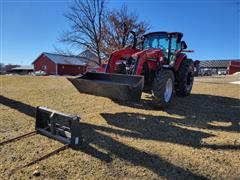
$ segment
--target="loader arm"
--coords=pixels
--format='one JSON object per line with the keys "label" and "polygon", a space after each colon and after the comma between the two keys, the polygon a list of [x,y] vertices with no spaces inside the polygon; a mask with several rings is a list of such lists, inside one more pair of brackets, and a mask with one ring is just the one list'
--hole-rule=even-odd
{"label": "loader arm", "polygon": [[106,69],[106,73],[115,73],[116,66],[116,62],[122,59],[126,59],[130,57],[133,54],[140,51],[140,50],[136,48],[132,48],[132,46],[128,46],[128,47],[113,52],[109,59],[108,64]]}

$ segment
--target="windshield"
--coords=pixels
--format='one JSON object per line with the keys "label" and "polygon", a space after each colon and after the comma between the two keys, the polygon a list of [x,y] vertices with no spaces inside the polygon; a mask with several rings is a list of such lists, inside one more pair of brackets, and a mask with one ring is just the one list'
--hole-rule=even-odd
{"label": "windshield", "polygon": [[161,36],[158,35],[154,36],[150,36],[145,38],[143,45],[143,49],[156,48],[160,49],[167,50],[169,45],[169,38],[166,36]]}
{"label": "windshield", "polygon": [[[153,35],[155,36],[150,36],[145,38],[144,41],[143,45],[143,49],[155,48],[165,50],[163,51],[168,52],[169,46],[169,42],[170,40],[168,36],[166,35]],[[180,49],[180,43],[177,43],[176,38],[176,36],[172,36],[171,41],[171,52],[173,52],[179,49]]]}

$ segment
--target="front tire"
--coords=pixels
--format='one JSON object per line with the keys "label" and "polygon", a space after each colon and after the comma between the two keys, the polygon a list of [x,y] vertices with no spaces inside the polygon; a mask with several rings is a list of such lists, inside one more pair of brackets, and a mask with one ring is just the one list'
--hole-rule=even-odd
{"label": "front tire", "polygon": [[194,78],[194,64],[192,60],[190,59],[185,59],[182,63],[180,67],[180,68],[176,74],[176,83],[175,92],[177,96],[186,96],[190,94],[192,89]]}
{"label": "front tire", "polygon": [[164,69],[157,72],[153,82],[152,91],[152,93],[153,101],[156,107],[160,107],[163,108],[167,107],[170,103],[173,95],[174,83],[174,75],[172,71],[173,70],[171,70]]}

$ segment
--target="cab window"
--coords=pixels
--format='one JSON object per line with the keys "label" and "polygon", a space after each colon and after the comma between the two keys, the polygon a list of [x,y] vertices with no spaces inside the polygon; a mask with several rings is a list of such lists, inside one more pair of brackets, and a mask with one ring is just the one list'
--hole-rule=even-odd
{"label": "cab window", "polygon": [[143,49],[154,48],[156,48],[166,50],[168,49],[169,39],[167,36],[153,36],[146,38],[143,45]]}
{"label": "cab window", "polygon": [[176,37],[172,37],[171,42],[171,52],[175,52],[177,50],[181,49],[181,44],[178,42],[177,44],[177,38]]}

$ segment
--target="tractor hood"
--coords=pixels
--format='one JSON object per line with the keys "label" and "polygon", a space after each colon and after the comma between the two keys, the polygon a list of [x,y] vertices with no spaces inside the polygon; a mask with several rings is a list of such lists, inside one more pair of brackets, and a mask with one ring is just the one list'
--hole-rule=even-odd
{"label": "tractor hood", "polygon": [[140,58],[144,57],[142,58],[155,59],[161,57],[165,56],[164,55],[163,51],[159,49],[152,48],[150,49],[143,50],[139,52],[133,54],[132,57],[142,57]]}

